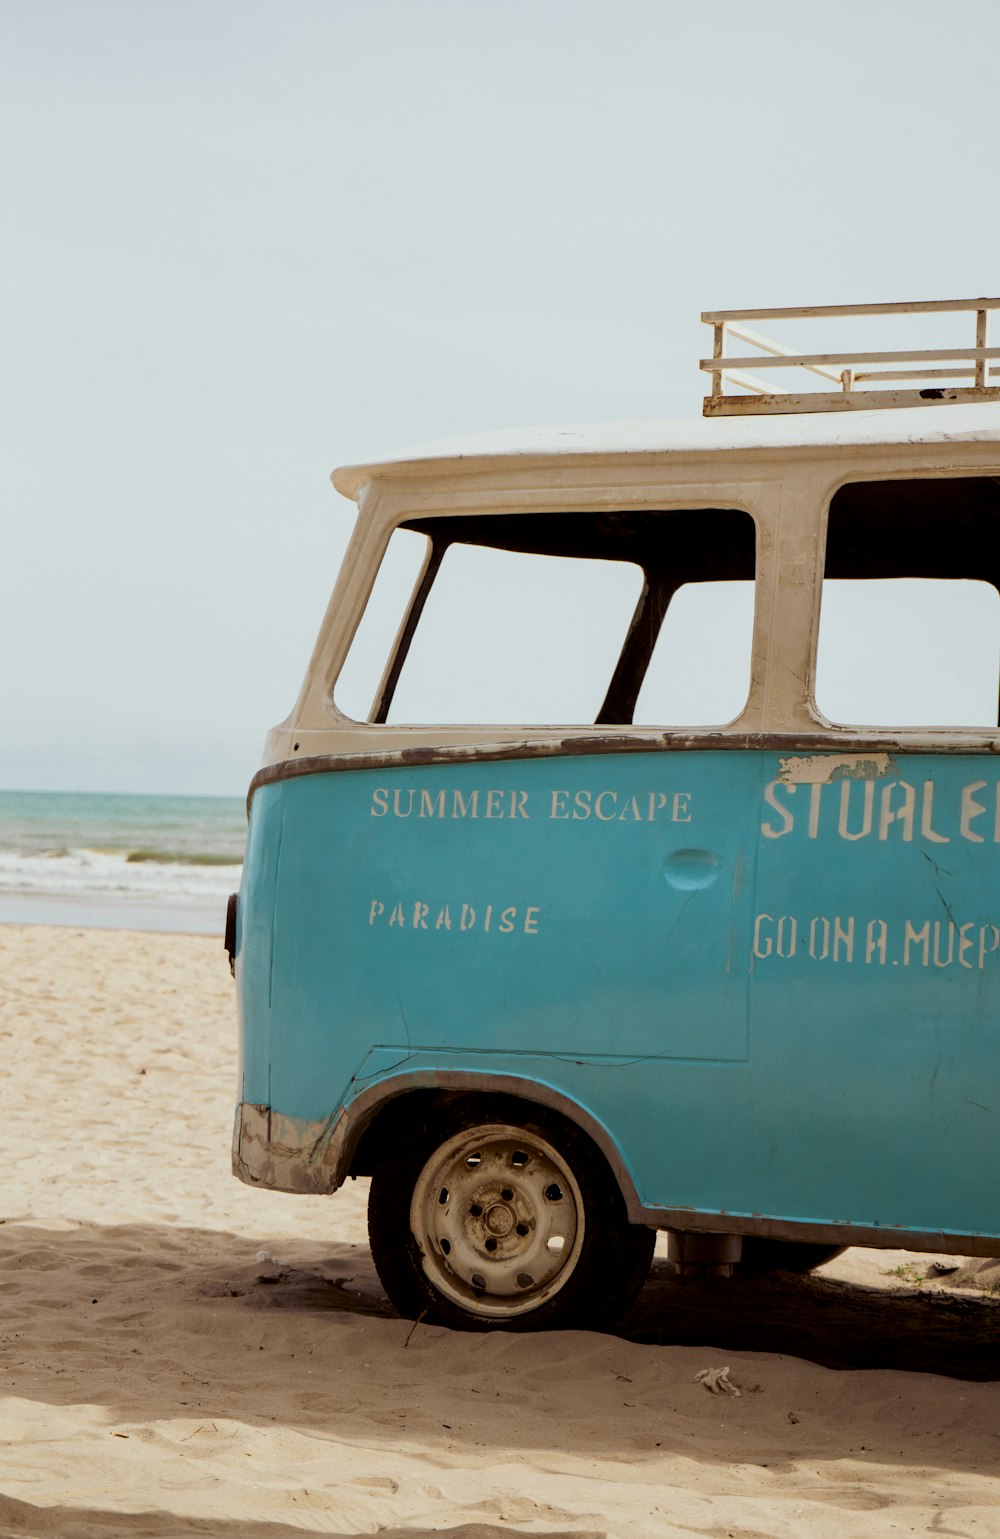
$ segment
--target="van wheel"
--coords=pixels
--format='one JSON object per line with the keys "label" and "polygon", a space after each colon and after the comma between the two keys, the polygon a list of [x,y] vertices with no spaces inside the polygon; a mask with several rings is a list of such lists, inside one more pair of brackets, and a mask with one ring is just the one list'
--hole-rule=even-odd
{"label": "van wheel", "polygon": [[391,1301],[405,1318],[424,1316],[459,1329],[529,1329],[607,1326],[622,1314],[639,1291],[649,1271],[655,1238],[653,1230],[629,1224],[620,1191],[600,1153],[577,1128],[548,1112],[523,1102],[495,1100],[480,1108],[468,1106],[418,1131],[387,1154],[373,1174],[369,1202],[369,1234],[376,1269]]}

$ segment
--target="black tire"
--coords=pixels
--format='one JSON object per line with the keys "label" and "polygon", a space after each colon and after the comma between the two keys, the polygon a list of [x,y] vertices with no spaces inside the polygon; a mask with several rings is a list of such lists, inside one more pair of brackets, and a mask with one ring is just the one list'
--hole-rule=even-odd
{"label": "black tire", "polygon": [[451,1327],[472,1330],[504,1329],[599,1328],[611,1325],[626,1311],[648,1275],[655,1239],[653,1230],[629,1224],[621,1193],[602,1155],[577,1127],[543,1108],[507,1097],[482,1097],[453,1103],[394,1144],[375,1168],[369,1196],[369,1236],[376,1269],[388,1296],[403,1317],[414,1319],[424,1316]]}
{"label": "black tire", "polygon": [[799,1242],[771,1239],[755,1236],[748,1236],[743,1239],[741,1263],[743,1272],[760,1274],[775,1271],[784,1271],[801,1274],[811,1271],[841,1254],[846,1247],[812,1242]]}

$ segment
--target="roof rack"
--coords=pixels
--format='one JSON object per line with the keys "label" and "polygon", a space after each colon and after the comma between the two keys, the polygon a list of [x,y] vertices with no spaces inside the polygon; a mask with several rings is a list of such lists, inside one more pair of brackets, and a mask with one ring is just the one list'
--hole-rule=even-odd
{"label": "roof rack", "polygon": [[[702,312],[701,320],[713,328],[713,357],[700,360],[700,368],[712,375],[712,392],[704,399],[703,412],[707,416],[816,412],[1000,400],[1000,383],[990,384],[990,360],[1000,360],[1000,347],[987,346],[989,311],[1000,309],[1000,298],[977,299]],[[817,319],[953,312],[966,311],[975,314],[975,344],[964,348],[802,354],[753,330],[746,323],[762,320]],[[837,389],[796,391],[758,379],[746,369],[804,369],[834,384]],[[750,356],[725,355],[730,338],[758,350]],[[883,388],[887,382],[927,381],[922,388]],[[955,386],[936,383],[943,380],[968,380],[971,384]],[[730,382],[748,394],[726,394]],[[878,381],[878,388],[857,388]],[[928,367],[945,362],[949,367]]]}

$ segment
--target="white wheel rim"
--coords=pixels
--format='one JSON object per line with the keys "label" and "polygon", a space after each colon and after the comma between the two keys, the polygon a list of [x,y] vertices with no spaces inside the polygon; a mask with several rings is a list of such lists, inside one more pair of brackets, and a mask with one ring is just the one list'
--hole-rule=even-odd
{"label": "white wheel rim", "polygon": [[456,1134],[433,1153],[419,1174],[411,1200],[410,1225],[422,1255],[423,1270],[440,1294],[473,1315],[500,1320],[535,1310],[561,1290],[574,1272],[585,1236],[582,1191],[565,1160],[546,1140],[510,1125],[490,1124]]}

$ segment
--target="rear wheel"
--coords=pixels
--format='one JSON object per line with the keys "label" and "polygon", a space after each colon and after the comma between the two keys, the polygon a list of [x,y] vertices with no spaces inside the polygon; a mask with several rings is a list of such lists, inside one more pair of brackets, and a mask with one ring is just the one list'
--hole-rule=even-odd
{"label": "rear wheel", "polygon": [[453,1108],[432,1127],[422,1125],[385,1156],[373,1175],[369,1203],[369,1232],[376,1268],[388,1295],[401,1314],[412,1319],[425,1313],[445,1324],[465,1329],[530,1329],[609,1325],[625,1311],[648,1275],[655,1237],[652,1230],[629,1224],[620,1192],[602,1156],[579,1129],[539,1107],[500,1099]]}

